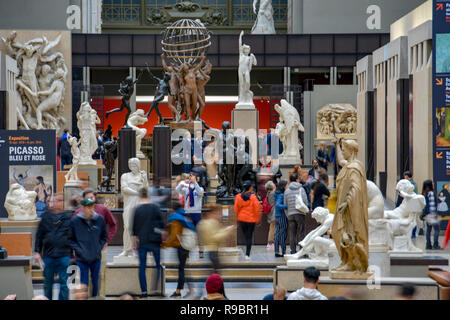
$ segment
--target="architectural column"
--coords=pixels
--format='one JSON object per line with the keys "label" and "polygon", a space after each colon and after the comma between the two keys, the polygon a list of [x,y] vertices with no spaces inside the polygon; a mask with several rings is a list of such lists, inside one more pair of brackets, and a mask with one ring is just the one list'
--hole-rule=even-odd
{"label": "architectural column", "polygon": [[81,92],[81,102],[88,101],[89,97],[90,78],[90,67],[83,67],[83,89]]}
{"label": "architectural column", "polygon": [[101,26],[102,0],[81,0],[82,10],[82,33],[101,33]]}

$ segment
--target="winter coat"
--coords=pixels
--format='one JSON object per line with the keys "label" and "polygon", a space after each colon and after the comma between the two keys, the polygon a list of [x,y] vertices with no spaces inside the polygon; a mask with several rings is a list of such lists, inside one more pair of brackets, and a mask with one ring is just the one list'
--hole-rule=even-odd
{"label": "winter coat", "polygon": [[262,210],[262,206],[259,201],[256,195],[252,193],[249,197],[247,193],[241,193],[235,196],[235,200],[234,209],[237,216],[237,220],[242,222],[253,223],[259,223],[261,218]]}
{"label": "winter coat", "polygon": [[96,213],[95,212],[91,219],[87,219],[82,211],[81,213],[74,217],[71,222],[71,234],[70,241],[76,257],[80,261],[89,264],[101,259],[101,252],[107,241],[107,236],[106,225],[103,217]]}
{"label": "winter coat", "polygon": [[284,194],[284,202],[287,206],[286,215],[289,216],[297,214],[305,214],[295,208],[296,198],[299,193],[301,193],[302,199],[305,204],[308,205],[308,201],[307,198],[306,193],[301,184],[297,182],[291,182],[288,187]]}
{"label": "winter coat", "polygon": [[133,236],[137,236],[139,239],[139,246],[147,244],[155,244],[160,245],[162,240],[161,235],[161,231],[165,227],[159,206],[151,203],[139,205],[135,210],[132,227],[133,225]]}
{"label": "winter coat", "polygon": [[281,217],[286,216],[285,211],[286,209],[287,211],[287,205],[284,204],[284,193],[281,192],[277,190],[274,195],[275,197],[275,217]]}
{"label": "winter coat", "polygon": [[71,222],[72,214],[71,212],[63,212],[58,214],[54,214],[46,211],[41,217],[41,218],[36,235],[35,246],[34,251],[41,254],[43,250],[42,256],[45,257],[59,258],[60,257],[71,256],[72,250],[70,243]]}
{"label": "winter coat", "polygon": [[316,289],[315,289],[302,288],[292,293],[288,296],[288,300],[328,300],[328,298],[323,295]]}

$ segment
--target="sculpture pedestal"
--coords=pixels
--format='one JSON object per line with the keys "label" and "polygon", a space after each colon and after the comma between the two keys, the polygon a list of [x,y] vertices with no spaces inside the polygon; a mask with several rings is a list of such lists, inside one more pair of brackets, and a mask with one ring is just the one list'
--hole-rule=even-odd
{"label": "sculpture pedestal", "polygon": [[120,193],[120,177],[125,173],[129,172],[128,161],[131,157],[132,158],[136,157],[136,133],[132,128],[128,127],[124,127],[119,131],[118,158],[118,170],[116,171],[115,180],[116,190]]}
{"label": "sculpture pedestal", "polygon": [[350,271],[330,271],[330,278],[333,279],[368,279],[372,277],[373,277],[374,273],[372,272],[361,273]]}
{"label": "sculpture pedestal", "polygon": [[250,110],[255,109],[255,106],[253,102],[239,102],[235,105],[235,109],[244,110]]}
{"label": "sculpture pedestal", "polygon": [[[117,266],[139,266],[139,259],[137,255],[132,255],[130,256],[114,256],[112,265]],[[152,254],[148,252],[147,259],[147,266],[154,266],[155,262]]]}
{"label": "sculpture pedestal", "polygon": [[[237,108],[238,104],[232,112],[232,124],[233,134],[238,135],[242,135],[248,137],[250,145],[251,151],[250,157],[250,161],[253,165],[257,165],[258,153],[258,140],[259,118],[259,111],[254,108],[245,109]],[[241,130],[244,132],[239,132]]]}
{"label": "sculpture pedestal", "polygon": [[34,297],[31,275],[31,267],[30,265],[31,257],[9,257],[6,259],[0,259],[0,296],[3,300],[8,294],[16,294],[16,300],[30,300]]}
{"label": "sculpture pedestal", "polygon": [[409,236],[395,236],[393,242],[392,248],[392,252],[409,252],[413,253],[416,252],[420,253],[424,251],[423,250],[414,246]]}
{"label": "sculpture pedestal", "polygon": [[152,149],[153,157],[152,155],[153,169],[153,181],[155,185],[159,185],[162,181],[166,181],[168,185],[171,180],[172,176],[171,145],[172,145],[171,138],[171,128],[168,126],[162,125],[158,125],[154,127],[152,141]]}
{"label": "sculpture pedestal", "polygon": [[383,247],[389,248],[393,245],[390,242],[391,236],[389,228],[389,222],[385,219],[369,219],[369,245],[372,247],[382,248]]}
{"label": "sculpture pedestal", "polygon": [[[89,187],[95,190],[96,190],[98,185],[101,184],[102,180],[102,169],[104,169],[105,168],[103,164],[100,164],[94,160],[96,162],[92,164],[86,164],[82,165],[80,164],[78,168],[78,173],[85,172],[86,172],[89,180]],[[67,183],[66,181],[65,186],[77,186],[76,182]],[[64,168],[70,170],[72,167],[72,165],[65,165]],[[80,180],[80,175],[79,178]],[[100,162],[101,163],[101,159]]]}
{"label": "sculpture pedestal", "polygon": [[[1,234],[26,234],[31,233],[31,238],[30,249],[32,250],[34,249],[35,237],[40,221],[39,217],[37,220],[30,221],[11,221],[6,218],[0,218],[0,226]],[[5,244],[0,242],[4,248]],[[11,255],[11,254],[8,250],[8,254]]]}
{"label": "sculpture pedestal", "polygon": [[329,260],[330,259],[327,258],[323,259],[291,259],[286,262],[288,268],[300,268],[315,267],[319,269],[328,269],[329,267]]}
{"label": "sculpture pedestal", "polygon": [[82,195],[82,190],[78,187],[80,186],[64,186],[63,190],[64,204],[64,210],[76,210],[77,207],[76,207],[72,201],[72,200],[76,199],[80,200]]}
{"label": "sculpture pedestal", "polygon": [[[274,273],[274,286],[279,285],[283,285],[289,293],[303,287],[304,283],[303,273],[306,267],[290,267],[281,265],[275,268]],[[324,278],[329,276],[328,268],[317,267],[320,272],[320,279]]]}

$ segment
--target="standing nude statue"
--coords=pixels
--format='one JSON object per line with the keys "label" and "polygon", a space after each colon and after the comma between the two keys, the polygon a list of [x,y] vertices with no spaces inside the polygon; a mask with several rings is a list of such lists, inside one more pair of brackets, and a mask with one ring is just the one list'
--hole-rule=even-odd
{"label": "standing nude statue", "polygon": [[181,110],[180,91],[180,84],[178,80],[179,75],[181,71],[174,66],[175,65],[168,66],[165,60],[165,55],[161,53],[161,59],[163,68],[166,72],[170,73],[170,78],[169,82],[171,94],[168,95],[168,105],[171,110],[173,115],[176,122],[180,122],[182,114]]}
{"label": "standing nude statue", "polygon": [[239,77],[239,103],[253,103],[253,93],[250,89],[250,74],[252,67],[257,65],[257,61],[255,56],[250,53],[251,49],[248,45],[242,43],[242,39],[245,31],[242,31],[239,38],[239,56],[240,54],[239,63],[239,67],[238,71]]}
{"label": "standing nude statue", "polygon": [[72,166],[69,171],[65,176],[66,182],[66,184],[74,183],[78,183],[79,181],[77,173],[78,168],[80,159],[80,151],[79,146],[81,142],[82,141],[77,141],[77,138],[69,135],[68,140],[69,143],[71,147],[72,161]]}
{"label": "standing nude statue", "polygon": [[170,84],[169,82],[171,78],[171,74],[167,72],[165,72],[163,78],[164,79],[161,79],[155,76],[151,73],[150,74],[157,82],[158,80],[158,84],[156,88],[154,97],[153,102],[150,109],[145,116],[148,117],[154,109],[155,109],[158,115],[159,121],[160,124],[164,124],[164,120],[162,116],[158,107],[159,103],[160,102],[164,99],[165,95],[168,95],[173,96],[172,92],[171,91]]}
{"label": "standing nude statue", "polygon": [[210,76],[212,69],[212,65],[208,60],[205,65],[204,68],[200,68],[198,73],[197,74],[197,81],[198,95],[199,107],[193,117],[197,120],[201,118],[201,115],[206,105],[206,97],[205,88],[206,84],[210,81],[211,77]]}
{"label": "standing nude statue", "polygon": [[188,121],[192,121],[192,114],[196,114],[198,106],[198,94],[199,94],[197,86],[196,75],[199,71],[202,66],[205,59],[205,55],[203,53],[200,63],[193,69],[191,65],[184,63],[182,66],[182,70],[184,77],[184,98],[186,117]]}

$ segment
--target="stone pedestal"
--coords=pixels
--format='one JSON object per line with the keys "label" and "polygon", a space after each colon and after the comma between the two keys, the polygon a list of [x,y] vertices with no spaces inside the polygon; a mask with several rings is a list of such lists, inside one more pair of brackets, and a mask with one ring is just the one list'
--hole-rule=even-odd
{"label": "stone pedestal", "polygon": [[[137,294],[141,294],[141,290],[139,282],[138,273],[139,265],[117,265],[108,263],[105,272],[105,284],[106,282],[105,293],[106,296],[119,296],[126,292]],[[154,293],[152,290],[152,284],[157,271],[155,266],[151,266],[147,263],[146,273],[147,287],[150,296]],[[164,266],[161,266],[161,271],[160,278],[157,284],[157,292],[165,295],[166,270]]]}
{"label": "stone pedestal", "polygon": [[385,247],[390,248],[392,244],[390,242],[391,236],[389,228],[389,222],[385,219],[369,219],[369,245],[373,247]]}
{"label": "stone pedestal", "polygon": [[11,221],[6,218],[0,218],[0,234],[6,234],[11,233],[18,234],[31,233],[31,249],[34,250],[35,236],[40,222],[39,218],[35,220],[31,221]]}
{"label": "stone pedestal", "polygon": [[[112,265],[117,266],[139,266],[139,259],[137,255],[133,255],[131,256],[114,256]],[[154,266],[155,262],[152,254],[148,252],[147,259],[147,266]]]}
{"label": "stone pedestal", "polygon": [[448,266],[449,260],[446,258],[440,256],[436,256],[423,253],[399,252],[394,252],[390,251],[389,253],[391,276],[394,277],[412,277],[410,278],[419,277],[427,277],[429,266]]}
{"label": "stone pedestal", "polygon": [[256,165],[258,157],[258,140],[259,118],[259,112],[255,108],[243,109],[238,109],[236,104],[236,108],[232,112],[232,127],[234,135],[245,135],[249,140],[251,151],[250,160],[252,164]]}
{"label": "stone pedestal", "polygon": [[3,300],[8,294],[16,294],[16,300],[30,300],[34,297],[31,275],[31,264],[30,266],[31,257],[9,257],[6,259],[0,259],[0,296]]}
{"label": "stone pedestal", "polygon": [[63,190],[64,204],[64,210],[74,210],[78,207],[74,206],[73,200],[76,199],[80,200],[82,195],[82,190],[77,186],[64,186]]}
{"label": "stone pedestal", "polygon": [[120,193],[120,177],[125,173],[129,172],[128,161],[131,157],[132,158],[136,157],[136,135],[134,130],[128,127],[124,127],[119,131],[118,148],[118,169],[116,172],[116,190]]}
{"label": "stone pedestal", "polygon": [[[291,292],[303,287],[304,283],[303,282],[303,273],[306,267],[296,267],[278,266],[274,271],[274,286],[281,285],[286,288],[287,292]],[[320,272],[320,278],[329,276],[328,267],[325,268],[321,267],[317,267]]]}
{"label": "stone pedestal", "polygon": [[153,164],[153,181],[155,185],[159,185],[161,181],[165,181],[170,182],[172,177],[171,144],[171,127],[163,125],[158,125],[154,127],[152,141],[152,150],[153,154],[152,158]]}

